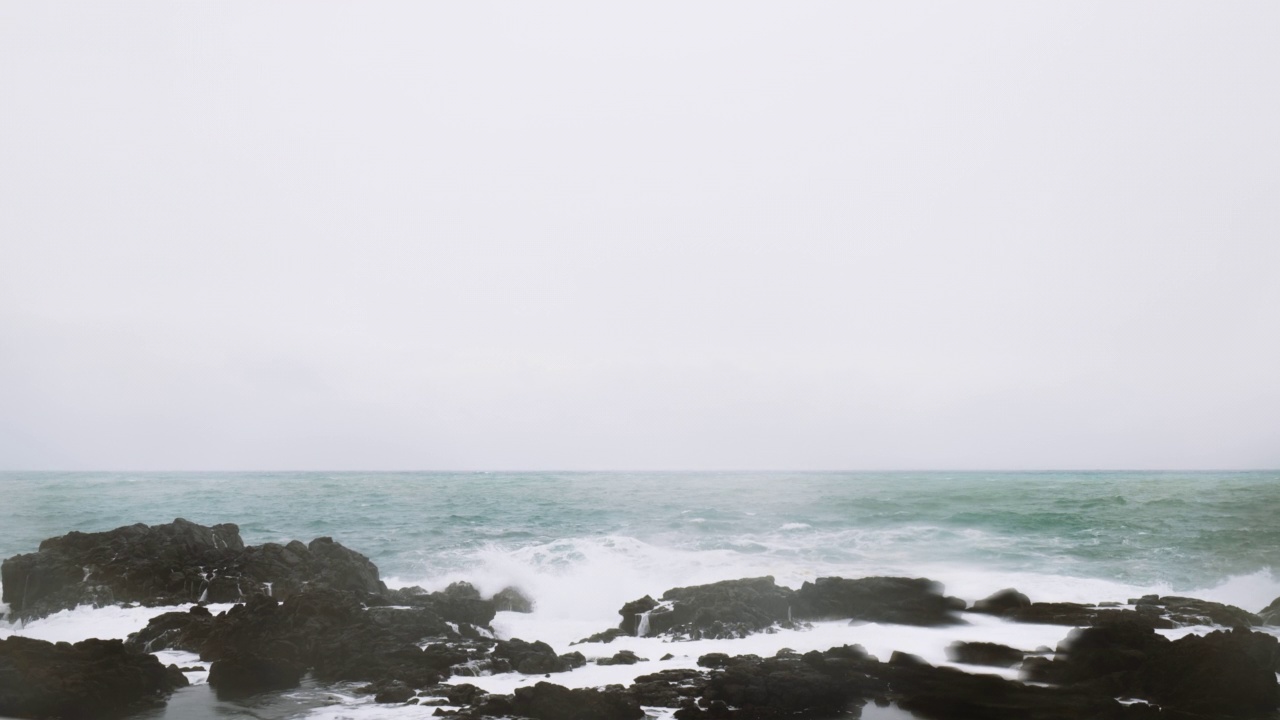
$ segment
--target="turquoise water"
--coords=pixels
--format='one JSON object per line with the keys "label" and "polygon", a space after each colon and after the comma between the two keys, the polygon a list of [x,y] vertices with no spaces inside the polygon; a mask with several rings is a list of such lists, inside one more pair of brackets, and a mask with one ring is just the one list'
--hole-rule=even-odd
{"label": "turquoise water", "polygon": [[97,531],[137,522],[155,524],[181,517],[200,523],[236,522],[248,543],[330,536],[372,558],[392,584],[435,584],[465,578],[482,585],[519,584],[541,589],[617,574],[674,586],[737,573],[772,574],[794,582],[821,574],[903,573],[936,577],[981,592],[984,584],[1019,583],[1059,595],[1077,579],[1102,582],[1077,587],[1195,592],[1233,583],[1244,607],[1280,594],[1270,572],[1280,553],[1280,471],[1236,473],[377,473],[0,473],[4,523],[0,524],[0,557],[34,551],[41,539],[74,530]]}

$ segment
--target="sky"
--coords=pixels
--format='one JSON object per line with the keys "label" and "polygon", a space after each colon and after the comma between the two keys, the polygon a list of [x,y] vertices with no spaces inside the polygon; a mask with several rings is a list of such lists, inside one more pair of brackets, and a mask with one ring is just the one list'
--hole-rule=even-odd
{"label": "sky", "polygon": [[1280,468],[1280,4],[1265,2],[316,2],[0,2],[0,469],[225,470],[512,470]]}

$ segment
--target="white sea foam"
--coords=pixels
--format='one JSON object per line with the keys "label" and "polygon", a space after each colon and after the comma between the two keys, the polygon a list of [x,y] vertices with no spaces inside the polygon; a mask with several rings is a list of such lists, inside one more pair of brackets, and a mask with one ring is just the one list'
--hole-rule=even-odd
{"label": "white sea foam", "polygon": [[784,531],[788,531],[810,529],[811,525],[807,523],[797,522],[789,522],[791,523],[786,523],[779,527],[779,530]]}
{"label": "white sea foam", "polygon": [[[26,623],[14,622],[0,622],[0,638],[17,635],[54,642],[78,642],[88,638],[111,639],[124,639],[130,634],[142,629],[154,617],[167,612],[190,610],[192,604],[176,606],[156,607],[126,607],[115,605],[98,608],[83,606],[70,610],[65,610]],[[208,605],[209,610],[214,614],[230,608],[230,604]]]}

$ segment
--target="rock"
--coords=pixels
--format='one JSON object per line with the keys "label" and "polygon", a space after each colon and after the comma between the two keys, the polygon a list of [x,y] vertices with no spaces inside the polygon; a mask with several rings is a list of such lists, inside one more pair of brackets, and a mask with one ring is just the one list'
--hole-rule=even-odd
{"label": "rock", "polygon": [[402,704],[407,702],[416,695],[415,690],[400,682],[396,681],[392,681],[378,684],[375,688],[375,702],[385,704]]}
{"label": "rock", "polygon": [[[627,603],[618,611],[623,618],[618,627],[619,631],[624,634],[633,636],[638,634],[638,617],[644,613],[649,612],[658,607],[659,603],[647,595],[642,598]],[[591,637],[597,637],[605,633],[600,633]],[[651,630],[652,634],[659,632]]]}
{"label": "rock", "polygon": [[632,665],[638,662],[646,661],[649,659],[638,657],[633,651],[627,650],[621,650],[610,658],[600,658],[595,663],[599,665]]}
{"label": "rock", "polygon": [[506,641],[499,641],[493,651],[493,657],[507,660],[516,671],[525,674],[542,674],[564,672],[585,665],[585,657],[580,653],[576,652],[558,656],[550,646],[540,640],[530,643],[517,638]]}
{"label": "rock", "polygon": [[1025,655],[1022,651],[1000,644],[985,642],[961,642],[957,641],[947,648],[947,656],[953,662],[975,665],[999,667],[1013,667],[1022,661]]}
{"label": "rock", "polygon": [[494,601],[482,599],[478,590],[467,582],[455,582],[442,591],[428,593],[418,586],[385,592],[382,596],[392,604],[426,608],[430,609],[446,621],[460,624],[464,623],[487,628],[496,614],[497,608]]}
{"label": "rock", "polygon": [[1029,597],[1013,588],[1008,588],[999,591],[984,599],[976,602],[970,610],[972,612],[1002,616],[1008,611],[1028,607],[1031,603]]}
{"label": "rock", "polygon": [[491,600],[497,610],[524,613],[531,613],[534,609],[534,603],[519,590],[513,587],[507,587],[494,595]]}
{"label": "rock", "polygon": [[1103,608],[1076,603],[1041,603],[1037,602],[1023,607],[1016,607],[1007,610],[1000,616],[1007,620],[1024,623],[1061,625],[1079,627],[1086,627],[1120,623],[1142,625],[1150,628],[1169,629],[1174,627],[1174,623],[1165,617],[1149,612],[1139,612],[1135,610]]}
{"label": "rock", "polygon": [[1075,631],[1060,645],[1058,656],[1052,661],[1041,659],[1023,665],[1032,681],[1085,685],[1115,696],[1127,696],[1147,700],[1171,711],[1221,716],[1256,715],[1275,711],[1280,705],[1280,692],[1275,675],[1280,669],[1280,642],[1273,636],[1244,629],[1214,632],[1204,636],[1188,635],[1173,642],[1144,626],[1133,624],[1115,624]]}
{"label": "rock", "polygon": [[706,585],[670,589],[662,595],[662,606],[646,597],[623,607],[624,625],[629,614],[634,627],[641,608],[651,603],[649,615],[649,634],[670,634],[691,639],[740,638],[766,629],[788,619],[788,613],[793,601],[794,591],[776,585],[772,577],[723,581]]}
{"label": "rock", "polygon": [[364,593],[385,592],[376,567],[366,557],[327,538],[317,538],[308,546],[296,541],[284,546],[272,543],[246,548],[234,523],[205,527],[179,518],[168,524],[152,526],[138,524],[98,533],[73,533],[43,541],[36,553],[13,556],[0,564],[0,580],[4,587],[3,599],[15,619],[31,619],[83,604],[99,606],[119,602],[135,602],[148,605],[171,605],[197,601],[234,602],[262,593],[282,600],[304,588],[326,588]]}
{"label": "rock", "polygon": [[607,644],[620,637],[629,637],[634,635],[619,628],[612,628],[571,643],[573,645],[588,643],[600,643]]}
{"label": "rock", "polygon": [[299,662],[278,657],[264,657],[248,654],[233,654],[213,662],[209,672],[208,682],[217,692],[218,697],[222,699],[244,698],[257,693],[273,690],[290,689],[299,686],[304,670]]}
{"label": "rock", "polygon": [[0,641],[0,716],[26,718],[60,717],[64,720],[85,720],[123,716],[145,708],[163,705],[168,695],[189,683],[176,666],[163,666],[153,655],[140,653],[124,646],[121,641],[89,639],[75,644],[61,643],[56,644],[13,635]]}
{"label": "rock", "polygon": [[[271,597],[257,596],[213,618],[207,612],[167,613],[154,618],[143,630],[129,637],[129,645],[140,650],[181,649],[198,653],[205,662],[237,657],[249,657],[287,664],[296,663],[323,681],[398,681],[416,689],[431,686],[450,676],[453,666],[477,661],[486,656],[492,640],[464,640],[430,608],[363,607],[354,593],[317,589],[301,592],[280,603]],[[419,646],[432,639],[447,640],[449,644],[437,642]]]}
{"label": "rock", "polygon": [[1263,624],[1259,617],[1240,608],[1225,604],[1184,597],[1152,595],[1130,600],[1137,612],[1163,617],[1177,626],[1202,625],[1216,625],[1230,628],[1237,627],[1250,627]]}
{"label": "rock", "polygon": [[1278,597],[1264,609],[1257,614],[1260,624],[1272,626],[1280,626],[1280,597]]}
{"label": "rock", "polygon": [[641,720],[645,716],[636,700],[615,685],[601,689],[571,689],[545,682],[540,682],[531,687],[517,688],[512,696],[489,696],[476,710],[476,717],[520,716],[540,720]]}
{"label": "rock", "polygon": [[952,611],[964,609],[964,601],[943,596],[941,584],[924,578],[876,577],[853,579],[831,577],[819,578],[813,583],[806,582],[796,594],[796,617],[811,620],[840,619],[921,626],[938,626],[963,623]]}
{"label": "rock", "polygon": [[674,708],[680,707],[681,702],[701,695],[709,676],[705,672],[689,669],[672,669],[637,677],[628,690],[642,706]]}

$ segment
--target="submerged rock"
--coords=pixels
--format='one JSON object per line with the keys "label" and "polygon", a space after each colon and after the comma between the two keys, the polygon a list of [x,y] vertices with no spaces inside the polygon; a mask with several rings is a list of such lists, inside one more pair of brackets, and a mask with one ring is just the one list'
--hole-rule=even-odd
{"label": "submerged rock", "polygon": [[947,657],[953,662],[975,665],[999,667],[1012,667],[1021,662],[1026,655],[1023,651],[1001,644],[986,642],[962,642],[958,641],[949,646],[946,651]]}
{"label": "submerged rock", "polygon": [[0,640],[0,716],[23,718],[61,718],[65,720],[92,720],[117,717],[164,703],[170,693],[189,684],[179,668],[172,665],[165,667],[152,655],[133,651],[118,640],[86,640],[75,644],[53,643],[17,636]]}

